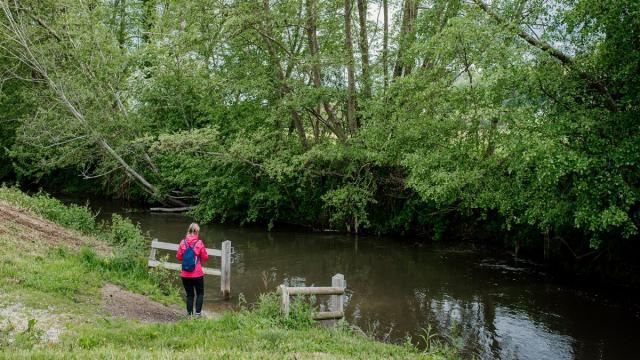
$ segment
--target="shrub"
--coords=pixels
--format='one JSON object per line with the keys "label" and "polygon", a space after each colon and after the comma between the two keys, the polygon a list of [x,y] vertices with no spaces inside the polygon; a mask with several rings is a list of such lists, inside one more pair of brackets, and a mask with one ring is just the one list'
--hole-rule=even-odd
{"label": "shrub", "polygon": [[110,236],[110,242],[114,245],[120,246],[127,250],[131,251],[138,254],[142,253],[147,245],[147,241],[138,224],[133,224],[128,218],[124,218],[117,214],[113,214],[112,218]]}
{"label": "shrub", "polygon": [[254,305],[253,310],[247,313],[251,318],[257,322],[264,323],[269,326],[280,326],[289,329],[307,329],[314,325],[313,314],[316,309],[314,305],[315,301],[315,297],[308,297],[300,296],[294,297],[290,305],[290,310],[288,318],[282,315],[280,308],[280,296],[275,293],[269,293],[267,294],[261,294],[256,304]]}

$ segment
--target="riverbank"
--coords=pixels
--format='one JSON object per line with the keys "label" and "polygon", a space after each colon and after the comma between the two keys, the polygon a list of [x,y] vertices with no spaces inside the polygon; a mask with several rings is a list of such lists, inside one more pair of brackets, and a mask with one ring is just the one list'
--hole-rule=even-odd
{"label": "riverbank", "polygon": [[14,189],[0,188],[0,347],[0,358],[29,358],[36,357],[69,358],[105,357],[110,358],[179,358],[187,352],[190,357],[231,358],[454,358],[453,350],[436,346],[424,353],[408,343],[401,346],[379,342],[353,330],[346,324],[333,328],[319,328],[310,320],[311,308],[301,303],[287,320],[279,315],[277,299],[271,295],[263,296],[257,304],[211,318],[194,321],[180,317],[162,319],[133,317],[120,313],[116,303],[105,304],[105,297],[120,291],[134,294],[145,306],[153,304],[156,311],[167,314],[181,307],[179,293],[167,279],[176,274],[147,270],[143,255],[132,256],[146,244],[140,230],[125,219],[116,216],[110,229],[95,223],[91,213],[83,207],[61,205],[59,201],[40,195],[29,197]]}

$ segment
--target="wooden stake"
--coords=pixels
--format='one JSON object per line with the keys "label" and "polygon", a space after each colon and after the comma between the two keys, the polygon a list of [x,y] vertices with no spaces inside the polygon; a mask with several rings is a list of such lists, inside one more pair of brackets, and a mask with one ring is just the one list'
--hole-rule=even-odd
{"label": "wooden stake", "polygon": [[230,275],[231,253],[231,243],[228,239],[222,243],[221,254],[221,291],[224,300],[229,300],[230,296]]}
{"label": "wooden stake", "polygon": [[156,253],[157,249],[153,246],[157,241],[157,239],[153,239],[153,240],[149,257],[149,260],[156,260]]}
{"label": "wooden stake", "polygon": [[[345,295],[344,293],[341,295],[332,295],[330,303],[330,310],[333,312],[344,312],[344,303]],[[332,287],[342,288],[346,288],[346,282],[343,275],[338,273],[332,277]]]}
{"label": "wooden stake", "polygon": [[289,314],[290,304],[289,292],[287,287],[283,284],[280,287],[279,291],[282,295],[281,304],[281,310],[285,316],[286,318]]}

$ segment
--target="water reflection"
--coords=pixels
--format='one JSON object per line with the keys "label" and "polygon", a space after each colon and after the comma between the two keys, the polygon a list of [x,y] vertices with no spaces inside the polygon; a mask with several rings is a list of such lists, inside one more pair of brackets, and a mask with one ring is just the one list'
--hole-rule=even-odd
{"label": "water reflection", "polygon": [[[465,357],[476,356],[487,359],[628,359],[636,356],[632,345],[640,336],[637,302],[608,297],[604,294],[575,289],[553,282],[537,269],[511,263],[495,254],[431,246],[414,246],[391,239],[365,237],[357,238],[335,234],[321,234],[292,231],[267,232],[260,228],[239,228],[230,226],[204,225],[201,234],[207,246],[218,248],[224,239],[232,240],[235,251],[231,274],[232,295],[243,294],[249,302],[255,301],[258,295],[283,283],[293,286],[329,285],[334,273],[344,273],[348,288],[346,315],[349,322],[382,339],[401,341],[407,335],[419,344],[419,336],[430,324],[437,333],[450,335],[461,342]],[[128,214],[153,236],[165,241],[177,242],[183,235],[190,220],[182,216],[167,214],[132,213]],[[219,303],[219,278],[207,277],[206,307],[218,307]],[[109,216],[110,210],[102,206],[102,216]],[[320,299],[324,305],[328,299]]]}
{"label": "water reflection", "polygon": [[514,311],[510,309],[500,307],[496,309],[495,328],[495,332],[500,344],[503,344],[498,351],[492,351],[496,357],[507,359],[513,358],[526,359],[555,360],[570,359],[574,359],[573,348],[573,339],[569,336],[557,334],[543,324],[535,323],[524,313]]}

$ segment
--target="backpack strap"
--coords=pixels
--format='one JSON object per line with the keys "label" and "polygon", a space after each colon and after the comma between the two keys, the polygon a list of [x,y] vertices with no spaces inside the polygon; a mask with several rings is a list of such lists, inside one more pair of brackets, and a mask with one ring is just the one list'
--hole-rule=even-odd
{"label": "backpack strap", "polygon": [[[194,242],[193,246],[194,252],[195,254],[195,248],[199,240],[200,241],[202,240],[198,239],[197,238],[196,242]],[[196,255],[196,258],[195,265],[197,265],[199,260],[199,256]]]}
{"label": "backpack strap", "polygon": [[200,241],[199,239],[194,242],[193,246],[190,247],[186,241],[186,238],[184,239],[183,240],[185,244],[185,248],[189,248],[193,250],[197,244],[198,241]]}

